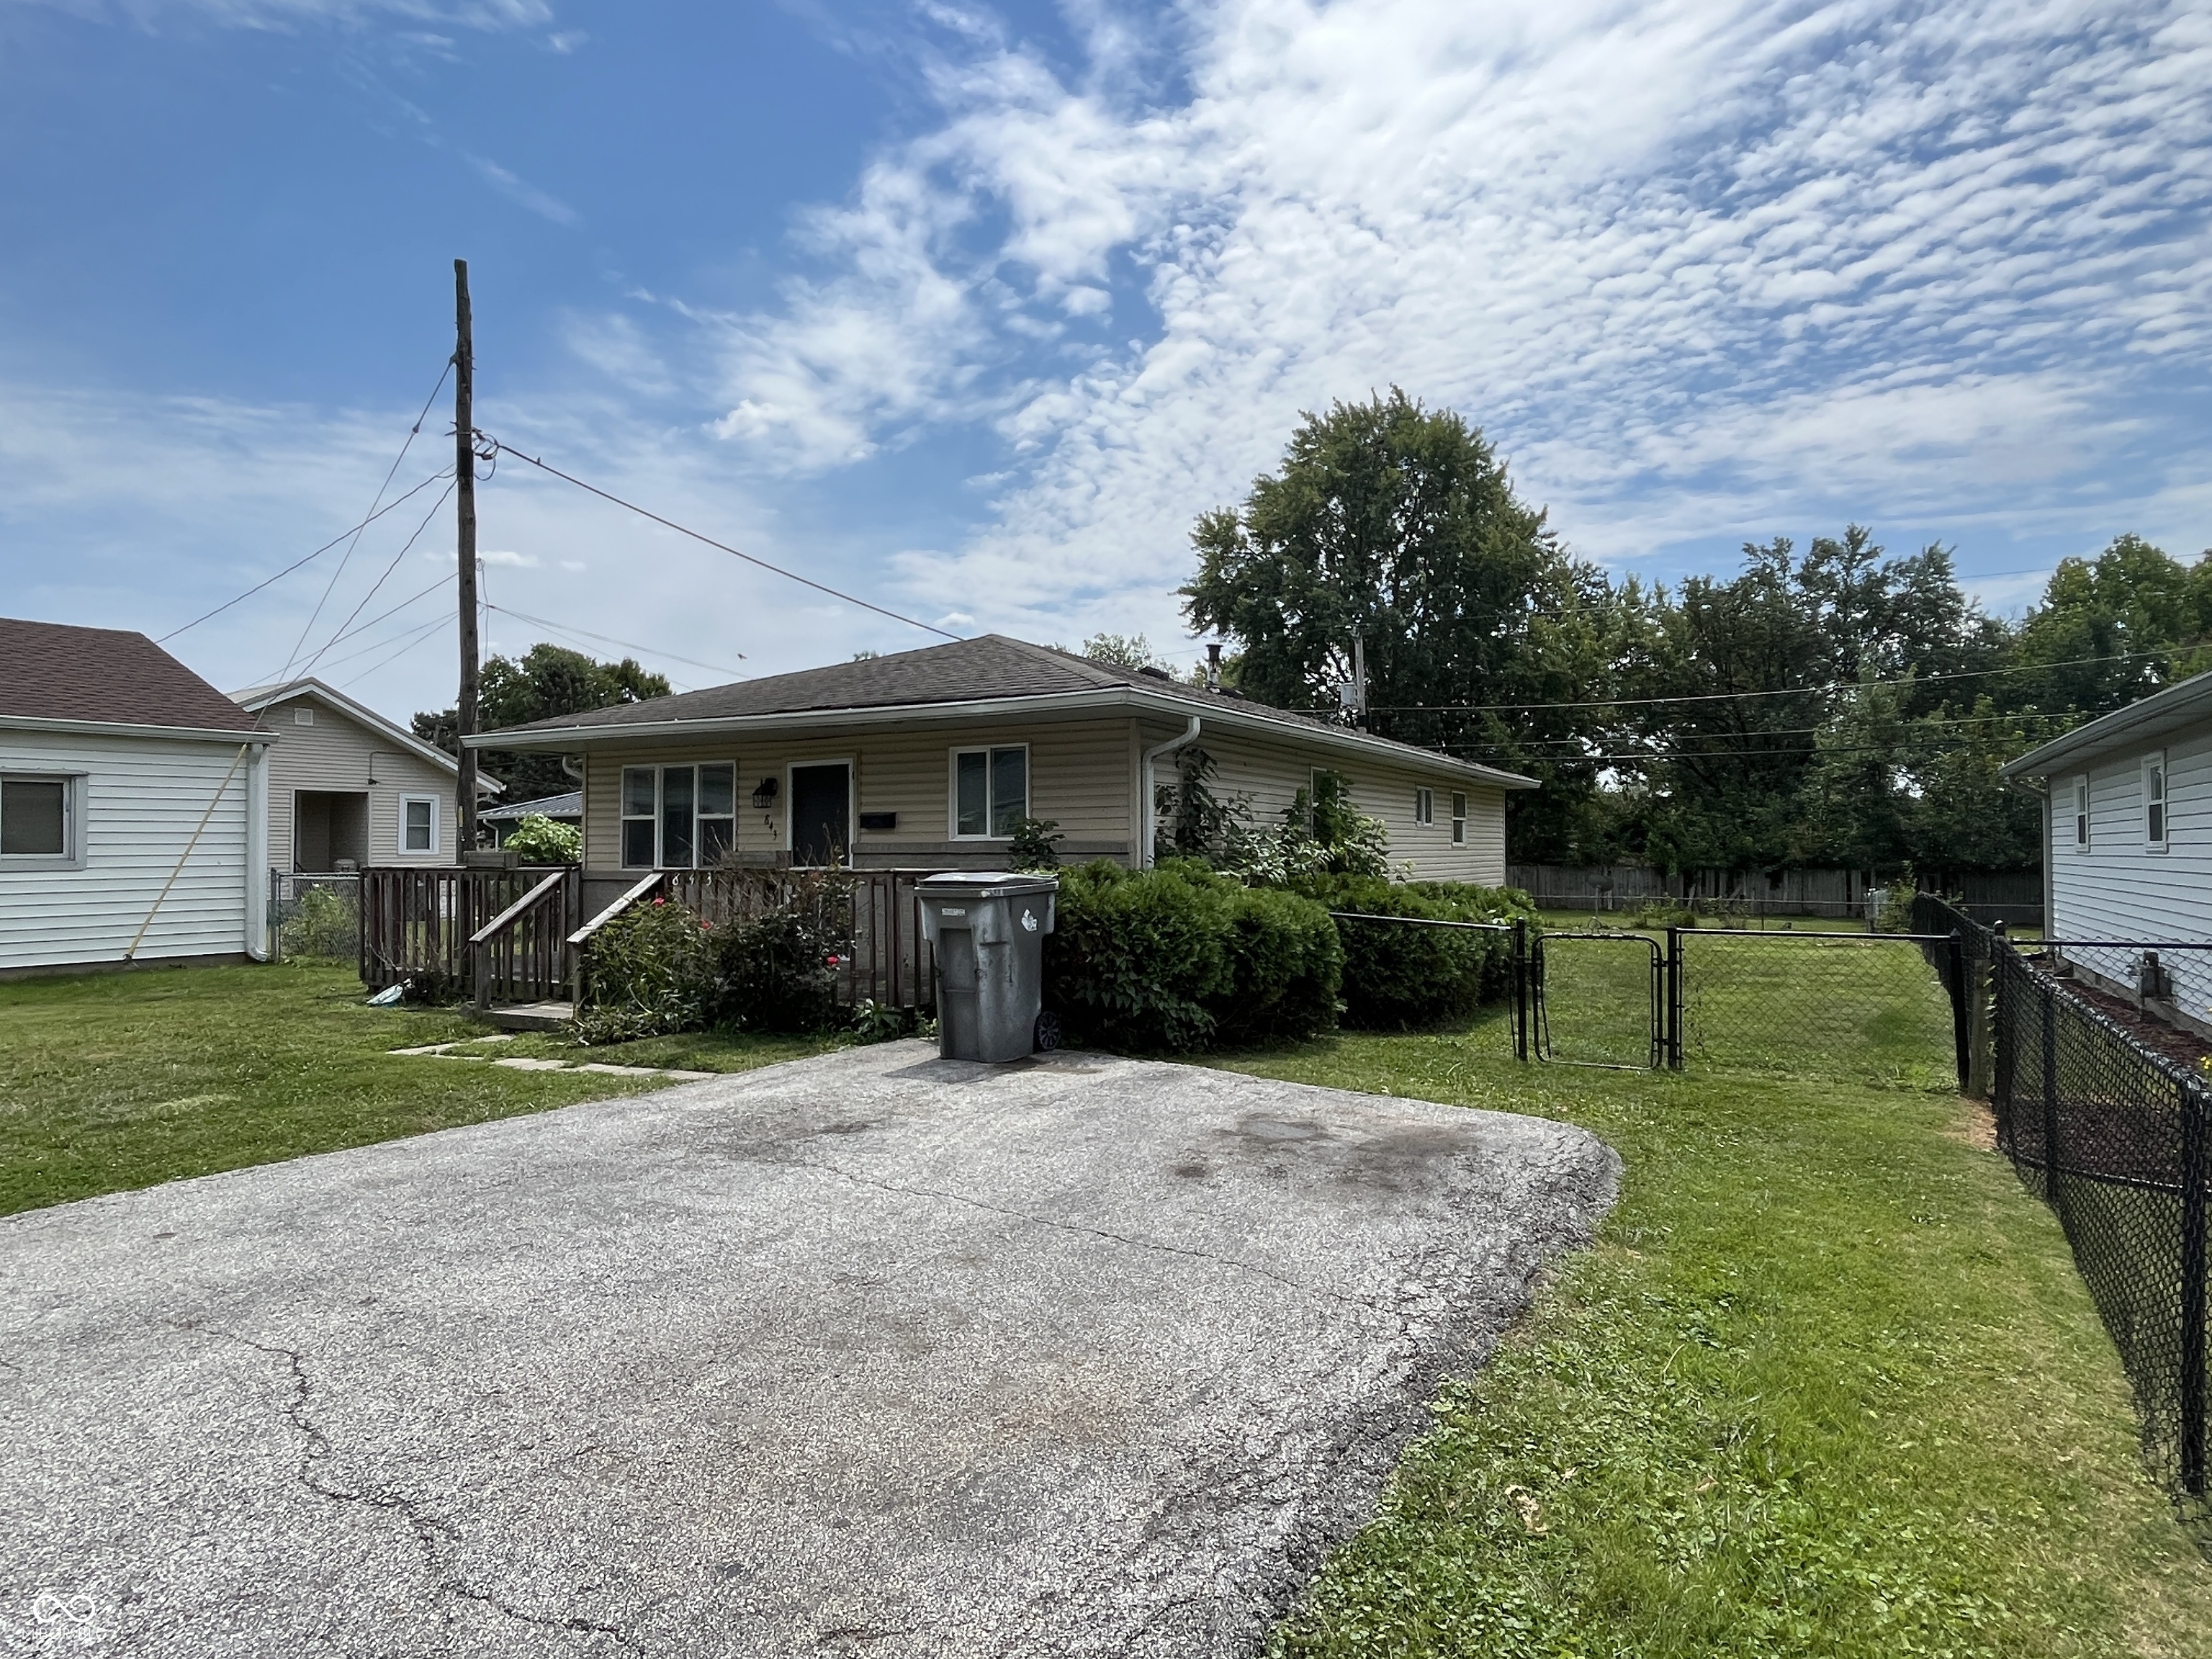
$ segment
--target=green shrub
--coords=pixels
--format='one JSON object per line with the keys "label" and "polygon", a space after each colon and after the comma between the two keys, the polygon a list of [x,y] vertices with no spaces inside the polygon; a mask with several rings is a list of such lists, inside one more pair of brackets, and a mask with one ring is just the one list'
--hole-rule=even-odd
{"label": "green shrub", "polygon": [[1008,848],[1008,868],[1016,871],[1048,870],[1057,867],[1060,862],[1055,845],[1064,838],[1057,821],[1024,817],[1013,821]]}
{"label": "green shrub", "polygon": [[323,887],[308,887],[300,896],[295,911],[281,924],[280,945],[283,956],[291,958],[355,959],[359,951],[359,924],[357,903],[352,897]]}
{"label": "green shrub", "polygon": [[[1389,1030],[1424,1026],[1466,1013],[1506,989],[1511,970],[1510,938],[1504,934],[1340,919],[1336,926],[1343,939],[1345,1023],[1358,1028]],[[1533,914],[1525,893],[1443,881],[1396,884],[1376,876],[1340,875],[1309,880],[1301,890],[1331,911],[1455,921],[1508,921]]]}
{"label": "green shrub", "polygon": [[728,922],[714,934],[714,1024],[726,1029],[794,1033],[820,1032],[841,1022],[836,998],[839,973],[854,951],[852,881],[833,872],[807,872],[794,877],[781,903],[761,915]]}
{"label": "green shrub", "polygon": [[535,813],[526,815],[503,845],[504,850],[514,852],[523,865],[546,866],[581,863],[582,837],[580,828]]}
{"label": "green shrub", "polygon": [[579,1011],[578,1039],[592,1045],[703,1029],[709,1023],[715,988],[715,952],[708,926],[688,907],[659,899],[631,907],[595,933],[588,946],[587,1006]]}
{"label": "green shrub", "polygon": [[1170,860],[1150,872],[1133,872],[1103,860],[1069,872],[1061,878],[1055,928],[1045,945],[1045,1000],[1071,1032],[1106,1047],[1146,1051],[1188,1051],[1219,1040],[1310,1035],[1333,1024],[1341,969],[1341,951],[1321,908],[1289,893],[1246,888],[1194,860]]}

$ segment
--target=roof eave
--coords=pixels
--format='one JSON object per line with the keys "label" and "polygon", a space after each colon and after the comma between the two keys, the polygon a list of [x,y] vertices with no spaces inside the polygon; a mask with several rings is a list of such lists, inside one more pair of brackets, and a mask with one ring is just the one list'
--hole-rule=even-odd
{"label": "roof eave", "polygon": [[775,733],[798,729],[851,729],[924,720],[945,723],[991,716],[1094,713],[1127,708],[1185,720],[1193,714],[1237,728],[1390,759],[1401,764],[1430,766],[1506,790],[1537,788],[1537,780],[1351,730],[1289,722],[1233,706],[1149,691],[1140,685],[1116,684],[1079,691],[837,709],[805,710],[689,720],[515,728],[472,735],[462,741],[471,748],[574,751],[625,741]]}
{"label": "roof eave", "polygon": [[[458,778],[458,760],[325,683],[310,677],[271,686],[256,687],[229,694],[240,707],[258,714],[275,703],[296,696],[312,695],[321,698],[358,723],[365,725],[416,757],[438,767]],[[479,776],[479,787],[491,793],[504,793],[505,786],[497,780]]]}
{"label": "roof eave", "polygon": [[2212,672],[2193,676],[2130,705],[2086,723],[2001,767],[2002,777],[2047,776],[2063,764],[2087,759],[2129,740],[2212,716]]}
{"label": "roof eave", "polygon": [[276,740],[276,734],[251,728],[191,727],[142,723],[76,720],[55,717],[0,714],[0,729],[46,732],[88,736],[138,737],[189,741],[210,741],[265,745]]}

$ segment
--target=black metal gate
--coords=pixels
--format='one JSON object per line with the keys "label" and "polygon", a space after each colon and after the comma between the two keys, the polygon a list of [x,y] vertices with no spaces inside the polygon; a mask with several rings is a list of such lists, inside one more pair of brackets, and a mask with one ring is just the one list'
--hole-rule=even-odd
{"label": "black metal gate", "polygon": [[1648,934],[1618,930],[1548,930],[1534,935],[1528,975],[1535,1058],[1553,1062],[1626,1069],[1654,1069],[1667,1063],[1668,975],[1658,942]]}

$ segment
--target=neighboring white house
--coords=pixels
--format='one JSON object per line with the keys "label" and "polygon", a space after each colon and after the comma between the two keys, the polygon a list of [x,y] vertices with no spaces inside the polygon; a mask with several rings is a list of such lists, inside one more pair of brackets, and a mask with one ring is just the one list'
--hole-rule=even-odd
{"label": "neighboring white house", "polygon": [[[232,693],[234,701],[281,740],[270,761],[268,854],[270,867],[284,873],[327,873],[370,866],[450,865],[458,862],[457,765],[455,759],[319,679],[307,678]],[[500,785],[487,778],[484,793],[497,793]]]}
{"label": "neighboring white house", "polygon": [[230,700],[142,634],[0,618],[0,975],[100,965],[258,958],[264,953],[266,756],[271,740]]}
{"label": "neighboring white house", "polygon": [[2212,941],[2212,672],[2191,678],[2087,723],[2006,765],[2005,777],[2037,780],[2044,789],[2045,930],[2056,939]]}

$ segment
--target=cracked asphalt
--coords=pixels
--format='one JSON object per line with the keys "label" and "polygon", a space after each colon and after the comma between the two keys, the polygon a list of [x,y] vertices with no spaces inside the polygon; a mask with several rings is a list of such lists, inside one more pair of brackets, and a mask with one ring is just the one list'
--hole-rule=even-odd
{"label": "cracked asphalt", "polygon": [[690,1085],[77,1203],[0,1221],[0,1653],[191,1656],[1204,1656],[1248,1654],[1372,1503],[1443,1375],[1480,1364],[1551,1258],[1584,1242],[1615,1194],[1619,1160],[1593,1137],[1565,1125],[1073,1052],[996,1068],[940,1061],[924,1044],[896,1042]]}

